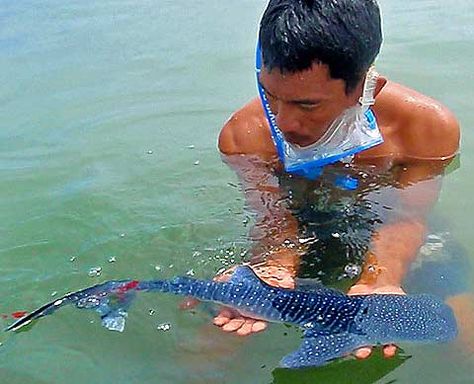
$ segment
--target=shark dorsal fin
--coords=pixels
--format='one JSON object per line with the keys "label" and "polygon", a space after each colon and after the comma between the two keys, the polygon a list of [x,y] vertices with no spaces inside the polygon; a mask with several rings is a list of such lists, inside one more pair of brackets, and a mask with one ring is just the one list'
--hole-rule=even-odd
{"label": "shark dorsal fin", "polygon": [[229,281],[230,283],[237,284],[242,283],[254,285],[262,285],[263,281],[255,274],[251,267],[243,265],[245,266],[239,266],[236,268]]}

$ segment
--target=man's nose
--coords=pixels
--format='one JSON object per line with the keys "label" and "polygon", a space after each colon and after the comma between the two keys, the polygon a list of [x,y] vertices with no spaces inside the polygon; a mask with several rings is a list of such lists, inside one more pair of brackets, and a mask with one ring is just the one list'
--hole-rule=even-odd
{"label": "man's nose", "polygon": [[301,125],[298,118],[298,114],[294,106],[287,103],[279,102],[277,105],[277,109],[274,113],[276,118],[276,122],[279,128],[284,134],[293,133],[300,133],[301,129]]}

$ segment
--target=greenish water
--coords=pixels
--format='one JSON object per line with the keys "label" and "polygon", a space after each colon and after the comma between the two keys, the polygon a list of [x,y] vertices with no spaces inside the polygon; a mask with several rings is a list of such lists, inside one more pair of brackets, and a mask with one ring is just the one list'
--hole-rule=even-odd
{"label": "greenish water", "polygon": [[[223,164],[215,146],[219,129],[230,113],[256,94],[252,67],[256,26],[265,1],[228,1],[131,1],[119,0],[62,2],[55,0],[33,1],[0,2],[0,295],[0,313],[27,310],[65,292],[108,279],[166,277],[194,270],[195,276],[209,277],[224,266],[240,261],[241,250],[247,248],[247,217],[235,175]],[[387,361],[376,358],[359,364],[332,365],[324,369],[293,372],[273,371],[280,358],[298,345],[299,335],[283,326],[272,326],[269,331],[244,340],[223,334],[209,325],[210,317],[203,309],[188,314],[177,310],[178,298],[144,296],[134,306],[123,335],[103,330],[94,315],[66,309],[17,335],[0,334],[0,381],[7,383],[295,383],[320,382],[389,383],[470,382],[474,373],[472,352],[467,352],[461,341],[441,346],[403,346],[410,358]],[[473,1],[457,0],[449,4],[440,0],[382,0],[386,41],[377,65],[380,72],[444,102],[457,114],[463,129],[461,168],[447,176],[435,214],[444,219],[452,237],[471,253],[474,244],[471,221],[474,213],[472,198],[474,156],[472,66],[474,59]],[[92,267],[102,267],[101,277],[88,276]],[[156,329],[161,323],[171,323],[168,333]]]}

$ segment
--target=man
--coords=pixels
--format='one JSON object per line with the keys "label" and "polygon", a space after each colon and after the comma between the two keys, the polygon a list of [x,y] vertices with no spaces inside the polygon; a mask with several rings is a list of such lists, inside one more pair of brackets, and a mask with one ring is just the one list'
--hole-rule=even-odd
{"label": "man", "polygon": [[[249,206],[258,213],[257,222],[251,233],[256,243],[251,261],[259,275],[273,285],[292,287],[297,276],[318,277],[326,284],[334,284],[346,278],[357,277],[357,282],[348,289],[349,294],[392,293],[405,294],[400,285],[426,236],[426,216],[437,199],[442,171],[458,151],[460,134],[457,120],[449,110],[437,101],[376,74],[372,67],[382,42],[380,14],[375,0],[270,0],[261,21],[257,54],[258,85],[261,94],[233,114],[223,127],[219,139],[219,149],[241,178]],[[264,330],[266,323],[246,318],[224,309],[213,321],[224,330],[243,335]],[[355,353],[358,358],[370,356],[371,348],[362,348]],[[396,346],[384,346],[384,356],[389,357],[395,354]]]}

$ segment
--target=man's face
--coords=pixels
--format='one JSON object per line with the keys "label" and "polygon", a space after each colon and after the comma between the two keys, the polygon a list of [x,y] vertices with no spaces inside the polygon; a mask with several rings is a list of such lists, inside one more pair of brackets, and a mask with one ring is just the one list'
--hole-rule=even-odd
{"label": "man's face", "polygon": [[302,146],[307,146],[317,141],[325,132],[333,121],[346,109],[355,105],[360,97],[362,85],[357,86],[355,90],[347,95],[345,91],[345,82],[340,79],[334,79],[330,77],[328,65],[322,64],[314,64],[310,69],[295,73],[283,73],[277,69],[271,71],[261,70],[259,79],[267,97],[270,107],[276,118],[277,124],[288,142]]}

